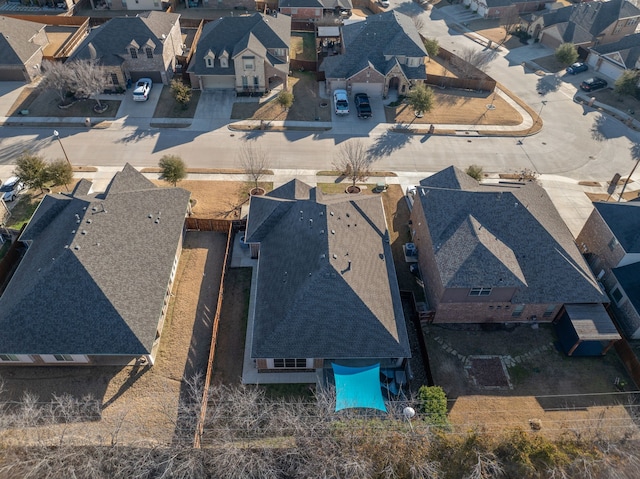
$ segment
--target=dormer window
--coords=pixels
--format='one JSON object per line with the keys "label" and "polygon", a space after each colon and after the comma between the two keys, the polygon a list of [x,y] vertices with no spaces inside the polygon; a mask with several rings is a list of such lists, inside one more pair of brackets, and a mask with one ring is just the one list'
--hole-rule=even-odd
{"label": "dormer window", "polygon": [[130,54],[132,59],[136,59],[138,58],[137,51],[135,48],[130,48]]}
{"label": "dormer window", "polygon": [[225,56],[224,56],[220,58],[220,64],[221,68],[228,68],[228,58]]}
{"label": "dormer window", "polygon": [[205,57],[205,63],[207,68],[213,68],[214,64],[214,60],[210,56],[206,56],[208,57]]}
{"label": "dormer window", "polygon": [[145,49],[147,58],[152,59],[153,57],[153,50],[151,48],[147,47]]}

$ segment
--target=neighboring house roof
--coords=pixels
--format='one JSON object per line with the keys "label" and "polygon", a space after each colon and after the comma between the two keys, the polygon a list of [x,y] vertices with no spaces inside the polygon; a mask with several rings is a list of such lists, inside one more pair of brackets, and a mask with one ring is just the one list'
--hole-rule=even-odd
{"label": "neighboring house roof", "polygon": [[640,253],[640,222],[640,203],[634,202],[628,202],[624,203],[616,202],[593,202],[594,206],[626,253]]}
{"label": "neighboring house roof", "polygon": [[631,303],[637,312],[640,313],[640,262],[636,262],[628,265],[616,268],[612,270],[618,282]]}
{"label": "neighboring house roof", "polygon": [[352,9],[353,5],[351,0],[279,0],[279,8],[313,8],[334,9],[338,8],[343,9]]}
{"label": "neighboring house roof", "polygon": [[370,66],[385,76],[398,64],[408,79],[426,79],[426,66],[410,67],[397,61],[397,57],[424,57],[428,56],[418,31],[411,18],[396,11],[390,11],[384,13],[367,17],[366,21],[352,23],[343,26],[344,54],[325,58],[320,67],[327,78],[348,78]]}
{"label": "neighboring house roof", "polygon": [[[76,60],[99,59],[104,66],[117,66],[122,64],[124,60],[123,56],[128,54],[128,49],[132,42],[142,49],[150,41],[155,46],[153,51],[154,55],[162,54],[163,50],[163,36],[168,37],[173,27],[177,24],[181,15],[177,14],[154,11],[141,13],[134,17],[119,17],[113,18],[104,24],[92,30],[70,57],[69,60]],[[178,48],[177,53],[182,50]]]}
{"label": "neighboring house roof", "polygon": [[602,56],[626,69],[634,69],[640,57],[640,33],[624,36],[621,40],[613,43],[602,44],[592,48],[591,50],[601,56]]}
{"label": "neighboring house roof", "polygon": [[[572,235],[543,189],[535,183],[485,184],[463,181],[459,187],[451,186],[451,174],[431,177],[430,185],[417,187],[416,201],[421,201],[434,249],[433,253],[444,288],[501,287],[518,287],[512,301],[516,303],[593,303],[606,301],[586,262],[575,245]],[[456,176],[463,174],[460,170]]]}
{"label": "neighboring house roof", "polygon": [[[231,17],[224,17],[209,23],[204,26],[193,60],[190,65],[188,71],[200,75],[235,75],[235,70],[232,58],[248,49],[264,58],[273,65],[284,64],[283,60],[267,53],[267,49],[288,49],[290,41],[291,17],[284,15],[270,16],[258,13],[249,16]],[[219,58],[225,53],[229,57],[228,68],[221,68]],[[211,53],[215,56],[213,67],[207,67],[204,60],[206,56]]]}
{"label": "neighboring house roof", "polygon": [[67,194],[46,195],[19,239],[31,244],[0,300],[0,349],[3,353],[30,354],[143,355],[151,352],[177,250],[182,234],[190,193],[180,188],[158,188],[128,164],[111,181],[108,191],[100,195]]}
{"label": "neighboring house roof", "polygon": [[488,8],[493,8],[509,6],[513,5],[513,3],[515,3],[510,0],[485,0]]}
{"label": "neighboring house roof", "polygon": [[478,187],[478,181],[471,177],[465,171],[453,166],[451,166],[436,173],[431,176],[420,181],[421,186],[456,189],[472,189]]}
{"label": "neighboring house roof", "polygon": [[22,65],[27,61],[39,50],[46,45],[40,45],[33,41],[33,37],[46,27],[46,25],[34,22],[16,19],[10,17],[0,16],[0,65]]}
{"label": "neighboring house roof", "polygon": [[[260,243],[252,350],[253,358],[392,358],[411,357],[385,217],[380,197],[343,195],[320,198],[311,187],[305,192],[297,185],[287,185],[280,192],[274,191],[275,195],[251,198],[246,235],[248,243]],[[310,199],[282,199],[285,190],[308,195]]]}

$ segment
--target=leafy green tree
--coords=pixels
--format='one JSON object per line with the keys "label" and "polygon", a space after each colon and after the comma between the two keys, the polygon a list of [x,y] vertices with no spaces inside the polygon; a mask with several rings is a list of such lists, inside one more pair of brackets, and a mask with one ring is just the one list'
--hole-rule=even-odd
{"label": "leafy green tree", "polygon": [[185,109],[187,108],[192,96],[192,88],[181,81],[176,79],[172,79],[170,87],[171,87],[171,91],[176,101]]}
{"label": "leafy green tree", "polygon": [[578,54],[576,46],[572,43],[562,43],[555,51],[555,56],[558,61],[565,65],[569,65],[575,63],[578,58]]}
{"label": "leafy green tree", "polygon": [[59,159],[50,163],[46,168],[46,175],[48,180],[52,182],[52,186],[68,185],[73,179],[73,170],[71,165],[66,160]]}
{"label": "leafy green tree", "polygon": [[48,176],[47,165],[44,159],[40,156],[27,151],[26,151],[17,158],[16,163],[16,167],[13,174],[17,177],[30,188],[38,188],[42,192],[44,191],[44,187],[48,180]]}
{"label": "leafy green tree", "polygon": [[439,386],[424,386],[424,385],[419,388],[418,395],[422,412],[427,415],[427,419],[431,424],[439,426],[444,426],[448,425],[447,412],[447,399],[444,390]]}
{"label": "leafy green tree", "polygon": [[466,173],[470,176],[478,181],[481,181],[483,176],[483,170],[482,166],[481,166],[473,164],[466,169]]}
{"label": "leafy green tree", "polygon": [[440,49],[438,40],[435,38],[426,38],[423,42],[425,48],[427,52],[429,57],[429,62],[431,58],[432,57],[436,57],[439,53],[439,49]]}
{"label": "leafy green tree", "polygon": [[614,91],[617,95],[622,96],[637,96],[640,90],[638,86],[640,79],[640,72],[636,70],[625,70],[621,76],[615,81],[614,87]]}
{"label": "leafy green tree", "polygon": [[410,91],[407,97],[408,104],[412,107],[417,117],[422,117],[425,112],[429,112],[433,107],[434,99],[434,93],[432,89],[422,84],[418,84]]}
{"label": "leafy green tree", "polygon": [[288,110],[292,105],[294,101],[294,96],[291,92],[283,90],[278,94],[276,101],[283,109]]}
{"label": "leafy green tree", "polygon": [[185,163],[183,161],[178,155],[164,155],[159,162],[159,166],[162,170],[160,177],[161,180],[164,180],[170,183],[175,187],[179,181],[183,180],[187,175]]}

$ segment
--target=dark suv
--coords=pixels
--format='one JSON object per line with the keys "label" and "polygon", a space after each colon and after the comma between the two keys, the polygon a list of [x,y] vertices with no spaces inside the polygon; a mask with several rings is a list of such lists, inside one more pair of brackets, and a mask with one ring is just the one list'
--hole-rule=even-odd
{"label": "dark suv", "polygon": [[354,96],[354,102],[356,107],[358,118],[372,118],[372,110],[370,104],[368,95],[365,93],[359,93]]}
{"label": "dark suv", "polygon": [[589,92],[601,89],[607,87],[608,83],[602,78],[594,77],[595,78],[590,78],[582,82],[580,86],[582,90]]}

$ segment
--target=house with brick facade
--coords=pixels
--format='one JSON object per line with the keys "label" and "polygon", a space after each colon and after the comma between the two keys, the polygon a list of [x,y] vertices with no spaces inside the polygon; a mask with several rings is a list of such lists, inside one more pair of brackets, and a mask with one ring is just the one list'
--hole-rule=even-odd
{"label": "house with brick facade", "polygon": [[607,299],[577,247],[568,228],[561,218],[544,189],[535,182],[480,183],[455,167],[449,167],[424,180],[416,188],[413,200],[410,229],[417,250],[419,267],[424,280],[426,297],[435,323],[552,322],[565,314],[567,305],[592,305],[600,317]]}
{"label": "house with brick facade", "polygon": [[79,365],[124,365],[135,362],[153,365],[161,340],[165,317],[181,252],[190,193],[182,188],[159,188],[128,164],[111,179],[105,193],[93,193],[91,181],[81,180],[72,193],[46,194],[18,239],[26,250],[0,298],[0,365],[60,366]]}
{"label": "house with brick facade", "polygon": [[371,96],[387,96],[390,90],[396,91],[400,94],[405,94],[415,85],[423,82],[427,79],[425,62],[428,55],[418,31],[412,19],[396,10],[383,13],[367,17],[366,21],[351,23],[342,27],[342,42],[341,49],[337,54],[325,57],[320,65],[319,70],[324,72],[327,92],[332,92],[338,89],[346,89],[350,94],[365,93]]}
{"label": "house with brick facade", "polygon": [[108,70],[114,90],[126,88],[128,82],[134,82],[143,77],[151,78],[154,83],[168,84],[174,75],[176,64],[176,57],[183,54],[183,45],[178,14],[153,11],[148,11],[132,17],[115,17],[102,25],[93,29],[67,61],[91,59],[98,59]]}
{"label": "house with brick facade", "polygon": [[590,49],[586,62],[594,72],[598,72],[610,78],[615,81],[627,70],[640,70],[640,33],[636,33],[631,35],[627,35],[617,42],[604,44],[596,46]]}
{"label": "house with brick facade", "polygon": [[320,20],[325,16],[333,16],[340,13],[340,11],[345,10],[351,11],[353,8],[352,0],[279,0],[278,5],[278,9],[280,13],[290,16],[295,21],[309,21],[316,22]]}
{"label": "house with brick facade", "polygon": [[192,86],[203,90],[214,89],[232,89],[239,93],[262,93],[280,85],[286,90],[289,70],[289,47],[291,35],[291,18],[285,15],[277,14],[273,16],[255,13],[247,16],[224,17],[205,25],[188,69]]}
{"label": "house with brick facade", "polygon": [[40,75],[44,51],[49,43],[45,24],[18,19],[4,16],[0,16],[0,36],[2,43],[0,47],[0,81],[23,81],[30,82]]}
{"label": "house with brick facade", "polygon": [[640,201],[635,200],[628,202],[593,202],[594,208],[577,238],[577,242],[592,270],[609,295],[611,308],[615,314],[620,328],[630,339],[640,339]]}
{"label": "house with brick facade", "polygon": [[380,196],[326,195],[295,179],[264,196],[252,196],[250,203],[245,240],[254,251],[257,258],[255,295],[250,310],[247,345],[259,376],[259,383],[270,382],[278,376],[273,373],[289,373],[292,382],[313,382],[335,363],[346,366],[359,366],[377,363],[387,371],[404,371],[411,353],[389,239],[388,228]]}

